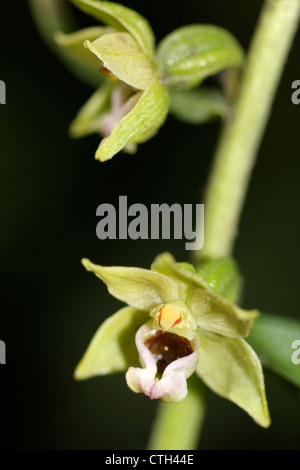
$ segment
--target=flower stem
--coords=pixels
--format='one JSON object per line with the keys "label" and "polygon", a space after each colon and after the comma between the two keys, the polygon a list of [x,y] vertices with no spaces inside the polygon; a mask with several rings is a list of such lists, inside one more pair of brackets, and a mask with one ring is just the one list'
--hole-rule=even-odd
{"label": "flower stem", "polygon": [[202,426],[205,412],[205,393],[204,386],[197,377],[191,377],[188,382],[188,386],[189,392],[186,398],[182,401],[178,403],[160,403],[157,416],[153,428],[148,448],[150,450],[192,450],[196,448],[199,437],[199,430]]}
{"label": "flower stem", "polygon": [[[266,0],[251,44],[237,101],[232,112],[225,125],[217,149],[209,181],[205,202],[205,241],[203,249],[195,253],[195,262],[199,261],[200,256],[216,258],[230,255],[237,232],[238,223],[256,155],[270,112],[273,100],[296,29],[300,12],[300,0]],[[161,404],[154,425],[149,448],[157,450],[180,449],[187,450],[194,449],[197,442],[204,415],[203,391],[200,383],[191,385],[189,380],[189,393],[183,402],[172,404]]]}
{"label": "flower stem", "polygon": [[225,125],[217,149],[205,199],[205,240],[203,249],[195,254],[197,262],[201,256],[216,258],[230,255],[237,232],[238,223],[244,201],[251,172],[262,136],[269,116],[272,103],[292,41],[298,22],[300,10],[300,0],[266,0],[251,44],[237,101],[232,113]]}

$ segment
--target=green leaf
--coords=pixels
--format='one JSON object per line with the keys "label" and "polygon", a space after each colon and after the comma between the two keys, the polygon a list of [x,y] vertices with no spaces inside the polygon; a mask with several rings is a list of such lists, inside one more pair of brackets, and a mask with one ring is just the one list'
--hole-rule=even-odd
{"label": "green leaf", "polygon": [[232,258],[222,258],[203,261],[197,270],[197,272],[208,284],[211,290],[230,301],[231,302],[236,303],[240,296],[242,284],[242,279],[236,263]]}
{"label": "green leaf", "polygon": [[264,379],[261,365],[259,360],[252,348],[243,339],[237,338],[230,338],[211,333],[198,329],[198,332],[201,343],[199,351],[199,357],[197,369],[197,373],[204,382],[217,394],[233,402],[244,410],[262,427],[268,427],[270,424],[270,418],[265,393]]}
{"label": "green leaf", "polygon": [[[292,360],[292,356],[297,354],[296,349],[297,345],[292,346],[296,340],[300,341],[300,321],[293,318],[289,318],[276,315],[272,315],[263,313],[257,321],[253,330],[247,340],[259,356],[264,366],[275,372],[298,387],[300,387],[300,364],[294,364]],[[300,350],[299,343],[298,350]],[[298,356],[300,359],[300,352]]]}
{"label": "green leaf", "polygon": [[138,355],[135,343],[135,334],[138,329],[147,319],[147,313],[130,307],[125,307],[106,319],[97,331],[89,345],[82,359],[76,369],[74,375],[77,380],[83,380],[95,376],[108,374],[126,370],[131,366],[139,364]]}
{"label": "green leaf", "polygon": [[93,272],[106,284],[109,291],[116,298],[127,303],[131,306],[138,309],[150,311],[159,304],[178,300],[178,293],[176,285],[171,279],[163,275],[146,269],[131,267],[105,267],[93,264],[88,259],[83,259],[82,263],[87,270]]}
{"label": "green leaf", "polygon": [[170,94],[171,99],[170,106],[170,113],[174,115],[178,119],[189,124],[200,125],[220,117],[225,117],[229,109],[229,104],[221,90],[204,87],[202,87],[196,90],[185,90],[187,91],[172,90]]}
{"label": "green leaf", "polygon": [[71,2],[83,11],[104,23],[120,31],[125,31],[131,34],[139,44],[144,52],[152,54],[154,47],[154,37],[153,32],[147,20],[135,11],[122,5],[111,2],[92,0],[71,0]]}
{"label": "green leaf", "polygon": [[96,26],[97,27],[89,27],[70,34],[64,34],[61,32],[57,32],[54,37],[56,42],[61,50],[62,54],[70,60],[75,62],[90,73],[95,75],[98,80],[98,84],[102,79],[99,64],[99,60],[84,47],[84,41],[93,41],[105,34],[112,32],[112,28]]}
{"label": "green leaf", "polygon": [[95,40],[94,42],[86,41],[85,46],[103,62],[104,66],[122,81],[135,88],[143,90],[149,86],[154,77],[155,69],[149,55],[144,53],[137,42],[130,34],[118,32],[116,33],[106,34]]}
{"label": "green leaf", "polygon": [[188,304],[195,319],[200,327],[206,330],[230,337],[244,337],[248,336],[253,327],[253,325],[259,314],[256,310],[247,311],[240,308],[234,304],[228,301],[224,298],[208,290],[201,288],[196,288],[191,296]]}
{"label": "green leaf", "polygon": [[158,48],[157,59],[161,72],[162,81],[169,86],[188,89],[196,86],[206,78],[230,67],[236,67],[241,66],[243,59],[243,52],[237,40],[227,31],[219,27],[211,25],[200,25],[196,24],[179,28],[167,36],[160,44]]}
{"label": "green leaf", "polygon": [[111,92],[112,94],[113,84],[109,83],[105,83],[104,85],[97,90],[93,94],[80,110],[74,120],[71,124],[69,132],[73,138],[79,138],[90,134],[95,132],[100,133],[100,123],[101,115],[109,110],[110,106]]}
{"label": "green leaf", "polygon": [[97,150],[95,158],[103,162],[110,159],[121,150],[122,150],[127,143],[132,142],[137,142],[141,139],[144,140],[146,133],[150,131],[152,136],[154,131],[159,129],[165,120],[169,109],[169,96],[166,87],[160,84],[158,80],[154,79],[149,88],[144,91],[136,105],[133,108],[119,123],[113,130],[109,136],[101,141],[100,145]]}

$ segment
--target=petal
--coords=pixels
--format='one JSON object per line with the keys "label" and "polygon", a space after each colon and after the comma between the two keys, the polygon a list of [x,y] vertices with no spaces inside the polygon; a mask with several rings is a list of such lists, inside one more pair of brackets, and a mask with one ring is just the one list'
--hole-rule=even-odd
{"label": "petal", "polygon": [[133,392],[138,393],[143,393],[147,396],[149,396],[152,388],[155,383],[155,376],[157,372],[157,368],[155,360],[149,349],[148,349],[144,343],[144,339],[152,330],[149,322],[140,327],[136,334],[135,339],[136,346],[139,354],[140,360],[144,368],[143,369],[139,368],[130,367],[126,374],[126,381],[128,386]]}
{"label": "petal", "polygon": [[181,300],[186,300],[189,293],[192,285],[192,281],[184,277],[176,268],[177,262],[170,253],[165,252],[155,258],[151,266],[151,270],[168,276],[172,278],[177,285],[179,294]]}
{"label": "petal", "polygon": [[116,33],[106,34],[91,42],[86,40],[85,47],[87,48],[103,62],[104,66],[108,69],[117,77],[122,81],[135,88],[145,90],[150,84],[154,76],[155,68],[150,56],[142,51],[139,45],[133,37],[129,33],[117,32]]}
{"label": "petal", "polygon": [[241,65],[243,61],[243,52],[241,47],[235,38],[227,31],[217,26],[196,24],[182,27],[174,31],[165,38],[158,46],[157,60],[161,70],[163,80],[168,86],[172,86],[184,89],[188,89],[197,86],[206,78],[230,67],[237,67]]}
{"label": "petal", "polygon": [[178,263],[170,253],[166,252],[156,257],[151,267],[151,269],[158,272],[167,273],[179,282],[183,283],[182,288],[187,285],[191,287],[193,283],[197,283],[197,285],[205,288],[209,287],[207,283],[197,274],[195,268],[190,264],[186,262]]}
{"label": "petal", "polygon": [[201,328],[223,335],[233,337],[244,337],[248,335],[252,329],[253,325],[259,314],[257,310],[246,311],[231,303],[222,297],[206,289],[200,288],[196,288],[193,293],[189,301],[188,305],[198,324]]}
{"label": "petal", "polygon": [[230,400],[246,411],[257,423],[263,427],[268,427],[270,424],[270,418],[265,393],[264,379],[261,364],[255,353],[245,340],[238,338],[229,338],[212,333],[204,332],[199,329],[198,332],[200,338],[201,344],[197,369],[197,373],[204,382],[216,393],[221,396]]}
{"label": "petal", "polygon": [[78,68],[79,65],[84,73],[89,73],[93,78],[93,83],[100,84],[103,78],[100,72],[99,61],[95,55],[90,53],[91,52],[84,47],[84,41],[94,41],[103,35],[113,31],[113,29],[111,28],[96,26],[83,29],[70,34],[65,34],[61,32],[57,32],[54,37],[64,57],[70,61],[76,63]]}
{"label": "petal", "polygon": [[182,401],[186,396],[188,392],[186,379],[184,373],[175,373],[169,376],[164,377],[153,384],[148,395],[151,400],[159,399],[165,402],[173,403]]}
{"label": "petal", "polygon": [[106,24],[107,24],[119,30],[129,32],[139,44],[143,51],[149,53],[153,53],[154,43],[154,37],[153,32],[147,20],[135,11],[122,5],[111,2],[90,0],[71,0],[75,5],[83,11]]}
{"label": "petal", "polygon": [[87,270],[95,273],[107,286],[109,291],[114,297],[127,303],[131,306],[143,310],[150,310],[160,303],[170,302],[178,299],[178,293],[176,285],[170,278],[161,274],[153,272],[149,270],[132,267],[105,267],[93,264],[88,259],[83,259],[82,263]]}
{"label": "petal", "polygon": [[158,80],[154,79],[149,88],[144,91],[135,107],[127,114],[113,130],[109,137],[103,139],[96,153],[96,159],[103,161],[109,160],[123,148],[128,142],[138,142],[139,137],[145,139],[145,134],[151,130],[151,134],[163,124],[167,115],[169,106],[169,96],[166,87],[160,84]]}
{"label": "petal", "polygon": [[73,138],[79,138],[88,135],[92,133],[99,133],[101,126],[101,117],[104,113],[108,111],[110,107],[110,101],[113,88],[113,84],[109,83],[106,83],[98,89],[92,95],[80,110],[74,120],[71,124],[69,132]]}
{"label": "petal", "polygon": [[[119,109],[112,110],[101,116],[100,123],[101,134],[105,137],[109,136],[113,130],[119,123],[123,117],[127,115],[134,107],[137,103],[140,98],[142,92],[137,92],[130,96],[126,102],[122,105],[121,105]],[[123,152],[130,146],[136,147],[134,143],[129,143],[123,148]],[[119,90],[116,88],[112,94],[112,98],[114,98],[115,93]],[[126,86],[127,90],[130,87]]]}
{"label": "petal", "polygon": [[155,383],[155,376],[149,370],[145,369],[130,367],[127,372],[125,378],[126,376],[126,382],[129,388],[135,393],[142,393],[149,397],[153,386]]}
{"label": "petal", "polygon": [[[208,283],[198,274],[193,266],[187,263],[177,263],[173,257],[168,252],[156,258],[152,265],[152,269],[165,274],[174,279],[177,284],[180,294],[180,298],[185,300],[199,326],[204,329],[228,336],[236,337],[247,336],[250,332],[253,326],[255,320],[259,315],[256,310],[248,311],[244,310],[212,291]],[[226,274],[230,279],[222,284],[221,279],[219,279],[217,284],[223,292],[233,294],[231,278],[233,276]],[[219,266],[220,272],[224,274],[223,266]],[[208,277],[209,282],[211,282],[209,275]]]}
{"label": "petal", "polygon": [[192,348],[193,352],[190,354],[174,361],[167,366],[160,380],[156,379],[157,368],[155,360],[151,352],[144,343],[146,338],[153,333],[150,321],[139,329],[136,335],[136,343],[142,364],[145,369],[131,367],[126,374],[126,380],[130,389],[136,393],[143,393],[152,400],[157,399],[167,402],[177,402],[183,400],[188,393],[186,380],[192,375],[196,368],[200,343],[198,336],[196,334],[190,343]]}
{"label": "petal", "polygon": [[136,350],[134,339],[137,330],[145,321],[147,317],[146,312],[129,307],[124,307],[106,320],[104,322],[97,331],[89,345],[83,357],[75,371],[75,378],[79,380],[86,379],[94,376],[107,374],[126,370],[131,365],[138,362],[138,356]]}

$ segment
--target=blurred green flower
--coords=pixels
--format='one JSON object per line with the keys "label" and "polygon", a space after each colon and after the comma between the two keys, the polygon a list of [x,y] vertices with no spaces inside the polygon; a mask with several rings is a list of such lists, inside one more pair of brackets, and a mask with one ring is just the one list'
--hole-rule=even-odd
{"label": "blurred green flower", "polygon": [[198,271],[189,263],[177,263],[170,254],[166,253],[157,257],[149,270],[139,268],[98,266],[84,258],[83,264],[87,270],[95,273],[107,286],[110,293],[118,299],[127,303],[128,307],[123,308],[106,320],[96,333],[75,372],[75,378],[80,379],[127,370],[126,379],[128,385],[135,393],[143,393],[151,399],[160,399],[167,402],[176,402],[184,399],[188,392],[186,379],[195,373],[216,393],[232,401],[242,408],[261,426],[268,427],[270,423],[261,364],[254,351],[243,338],[249,334],[258,315],[258,311],[245,311],[235,304],[239,290],[240,281],[234,263],[230,260],[220,260],[208,262]]}
{"label": "blurred green flower", "polygon": [[75,5],[109,26],[109,27],[88,28],[70,35],[57,34],[55,39],[65,50],[77,57],[81,56],[82,62],[96,68],[104,74],[108,82],[102,85],[92,96],[80,111],[71,126],[70,130],[72,137],[81,137],[90,133],[99,132],[104,137],[99,146],[96,153],[96,159],[103,161],[110,159],[121,150],[134,153],[138,144],[147,140],[155,134],[166,118],[169,107],[169,96],[166,86],[160,83],[158,76],[158,71],[154,56],[154,37],[151,29],[147,21],[137,13],[121,5],[108,2],[81,0],[72,0]]}
{"label": "blurred green flower", "polygon": [[[104,137],[96,152],[96,159],[106,161],[122,150],[132,153],[136,151],[137,145],[148,140],[155,135],[164,122],[169,110],[178,118],[191,123],[202,123],[215,117],[225,115],[228,105],[222,93],[217,90],[203,89],[189,97],[189,90],[198,86],[205,78],[229,67],[239,67],[243,60],[243,51],[233,36],[221,28],[210,25],[193,25],[178,29],[165,38],[159,45],[156,53],[154,46],[155,38],[148,21],[136,12],[122,5],[98,0],[70,0],[74,5],[108,26],[95,26],[67,35],[60,32],[56,34],[55,38],[62,51],[64,57],[75,64],[77,69],[81,65],[86,73],[90,72],[90,82],[96,82],[100,86],[78,113],[70,128],[71,135],[76,138],[97,132]],[[198,105],[191,108],[191,103],[196,101]],[[173,95],[175,103],[172,107]],[[177,94],[183,89],[183,94]]]}

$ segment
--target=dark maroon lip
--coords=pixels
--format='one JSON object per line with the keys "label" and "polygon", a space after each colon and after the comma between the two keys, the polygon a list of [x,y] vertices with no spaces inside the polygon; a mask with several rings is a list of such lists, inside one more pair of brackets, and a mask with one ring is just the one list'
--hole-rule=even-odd
{"label": "dark maroon lip", "polygon": [[162,331],[158,331],[147,339],[144,344],[151,352],[157,364],[158,374],[162,374],[168,365],[174,361],[178,359],[189,355],[193,353],[193,350],[191,346],[190,342],[187,338],[171,333]]}

